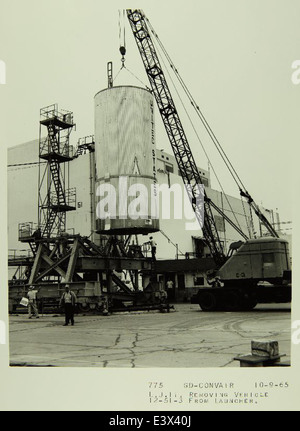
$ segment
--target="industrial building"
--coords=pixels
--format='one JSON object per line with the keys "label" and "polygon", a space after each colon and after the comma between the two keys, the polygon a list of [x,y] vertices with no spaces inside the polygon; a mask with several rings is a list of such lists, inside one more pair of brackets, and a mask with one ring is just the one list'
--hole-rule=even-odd
{"label": "industrial building", "polygon": [[[8,193],[10,197],[8,203],[8,227],[9,249],[14,250],[22,250],[23,245],[19,243],[18,233],[18,227],[20,223],[29,222],[37,223],[38,215],[38,173],[39,169],[38,158],[39,139],[8,149]],[[92,188],[92,169],[94,161],[94,155],[87,149],[71,161],[69,168],[71,185],[76,191],[76,209],[67,215],[67,232],[75,232],[83,235],[90,236],[95,215],[93,202],[94,198],[94,192]],[[184,212],[181,207],[178,214],[182,213],[182,218],[174,218],[174,201],[170,213],[170,220],[160,217],[160,230],[167,235],[159,232],[154,236],[158,244],[157,255],[159,259],[177,258],[194,257],[197,252],[197,239],[201,237],[201,232],[196,223],[192,223],[195,218],[188,220],[184,216]],[[167,186],[172,193],[172,185],[182,184],[174,156],[158,149],[156,156],[157,176],[158,184]],[[208,193],[213,196],[217,202],[221,202],[225,211],[229,212],[227,201],[221,192],[210,188],[210,175],[207,170],[199,168],[205,182]],[[230,243],[239,239],[237,233],[219,219],[219,230],[222,240],[226,244],[227,250]],[[242,227],[247,230],[245,214],[241,199],[231,196],[227,196]],[[185,224],[190,221],[195,230],[185,230]],[[71,150],[75,156],[76,147]]]}
{"label": "industrial building", "polygon": [[[278,231],[279,215],[272,212],[266,214],[240,185],[240,198],[228,195],[211,187],[210,172],[194,159],[149,35],[143,15],[139,10],[127,10],[128,18],[145,65],[152,64],[152,68],[146,67],[152,90],[135,86],[114,86],[108,65],[108,87],[96,93],[94,99],[94,130],[75,145],[72,141],[72,130],[75,124],[72,111],[63,110],[55,104],[40,109],[40,138],[8,149],[8,232],[10,281],[10,310],[15,307],[20,296],[28,285],[41,285],[43,300],[56,302],[65,284],[72,283],[82,310],[92,309],[107,310],[108,304],[113,304],[112,308],[124,307],[124,302],[132,302],[134,307],[168,307],[165,294],[168,280],[174,282],[168,293],[168,301],[189,301],[200,287],[210,286],[210,275],[220,269],[244,241],[253,238],[271,236],[272,240],[247,242],[247,261],[237,258],[237,266],[226,270],[233,288],[242,281],[247,289],[262,280],[281,284],[289,270],[287,241],[281,240]],[[157,141],[156,132],[155,101],[164,124],[174,155],[159,149],[163,144]],[[247,291],[243,291],[243,306],[254,305]],[[258,263],[255,279],[247,270],[253,267],[254,257]],[[235,306],[235,295],[230,295],[230,307]],[[275,263],[275,254],[280,262],[279,269]],[[124,57],[125,50],[119,49]]]}
{"label": "industrial building", "polygon": [[[183,187],[183,182],[174,155],[156,149],[155,163],[157,184],[160,188],[159,216],[157,221],[160,229],[142,229],[136,237],[137,243],[141,245],[145,256],[150,257],[149,235],[153,235],[157,244],[157,259],[161,264],[161,271],[165,274],[161,278],[163,284],[170,278],[174,283],[173,300],[188,300],[199,286],[207,285],[206,271],[215,267],[208,248],[203,240],[201,229],[189,205],[182,194],[181,202],[174,199],[176,187]],[[39,159],[39,138],[8,149],[8,231],[9,257],[32,256],[31,249],[19,240],[20,226],[29,225],[32,229],[38,225],[39,178],[46,162]],[[70,234],[79,234],[90,238],[96,243],[100,243],[100,235],[97,231],[96,222],[96,193],[95,166],[94,135],[91,135],[70,146],[71,160],[68,164],[68,174],[69,186],[76,194],[76,202],[73,210],[66,213],[66,232]],[[211,188],[210,171],[199,166],[198,168],[207,193],[228,215],[234,217],[245,232],[249,228],[251,215],[240,198],[226,195],[222,192]],[[216,212],[215,217],[220,237],[228,253],[231,244],[240,239],[238,233]],[[135,149],[131,147],[123,164],[131,169],[140,169],[140,158],[135,155]],[[118,89],[122,92],[139,91],[144,92],[146,90],[124,86]],[[169,213],[164,214],[163,201],[170,198]],[[203,270],[197,268],[199,258],[207,258]],[[12,278],[17,268],[9,266],[9,278]],[[117,172],[126,172],[123,168],[116,165],[114,160],[113,165]],[[103,147],[98,159],[103,160],[101,156],[108,153]],[[135,181],[141,182],[141,176],[135,173]],[[257,232],[262,227],[256,225]],[[106,234],[104,226],[102,234]],[[278,220],[279,215],[275,214]]]}

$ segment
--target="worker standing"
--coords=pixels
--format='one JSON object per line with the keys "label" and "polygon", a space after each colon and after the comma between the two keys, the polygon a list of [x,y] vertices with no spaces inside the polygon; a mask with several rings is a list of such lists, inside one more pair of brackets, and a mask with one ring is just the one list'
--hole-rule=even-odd
{"label": "worker standing", "polygon": [[152,236],[151,237],[149,242],[151,246],[152,260],[156,260],[156,252],[157,244],[154,240]]}
{"label": "worker standing", "polygon": [[37,230],[32,234],[34,235],[32,235],[34,239],[38,240],[42,238],[41,228],[37,228]]}
{"label": "worker standing", "polygon": [[37,318],[39,318],[37,303],[37,295],[38,291],[34,289],[34,286],[30,286],[27,295],[29,301],[28,304],[28,316],[30,320],[32,317],[32,310],[34,315]]}
{"label": "worker standing", "polygon": [[69,286],[68,283],[65,287],[65,291],[62,296],[60,302],[60,307],[64,305],[65,315],[65,324],[62,326],[68,326],[71,320],[71,324],[73,327],[74,323],[74,313],[75,307],[77,300],[75,293],[71,291]]}
{"label": "worker standing", "polygon": [[173,292],[174,284],[172,280],[170,279],[169,279],[166,284],[167,290],[167,295],[168,299],[171,299]]}

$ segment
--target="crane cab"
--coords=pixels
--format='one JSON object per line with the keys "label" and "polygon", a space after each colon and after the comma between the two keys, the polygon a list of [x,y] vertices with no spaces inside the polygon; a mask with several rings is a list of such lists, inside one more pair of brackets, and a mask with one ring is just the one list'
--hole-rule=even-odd
{"label": "crane cab", "polygon": [[247,240],[238,249],[226,262],[218,271],[218,275],[223,283],[232,285],[238,283],[252,285],[256,284],[260,281],[266,281],[273,284],[282,284],[285,275],[290,272],[290,267],[289,244],[286,240],[280,238],[264,237],[263,238]]}

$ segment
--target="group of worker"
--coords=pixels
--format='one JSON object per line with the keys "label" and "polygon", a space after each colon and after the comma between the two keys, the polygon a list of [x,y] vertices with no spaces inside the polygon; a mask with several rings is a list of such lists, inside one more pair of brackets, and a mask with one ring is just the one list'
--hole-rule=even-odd
{"label": "group of worker", "polygon": [[[62,307],[63,305],[65,312],[65,322],[63,326],[68,326],[70,322],[73,327],[74,323],[74,312],[77,299],[75,293],[71,291],[69,286],[70,285],[66,284],[65,291],[62,295],[59,306]],[[30,320],[32,317],[39,318],[37,303],[37,296],[38,290],[36,290],[34,286],[30,286],[27,296],[28,300],[28,316]],[[157,245],[153,238],[154,237],[150,237],[150,241],[148,243],[151,247],[152,259],[156,261],[156,247]]]}
{"label": "group of worker", "polygon": [[[75,307],[77,300],[76,296],[74,292],[70,290],[68,283],[65,287],[65,292],[61,295],[59,306],[64,307],[65,315],[65,322],[63,326],[68,326],[70,322],[73,327],[74,323],[74,315]],[[28,316],[30,320],[32,317],[39,318],[38,308],[37,303],[37,296],[38,290],[34,286],[30,286],[27,294],[28,302]]]}
{"label": "group of worker", "polygon": [[[65,290],[60,299],[59,306],[64,307],[65,315],[65,322],[63,326],[68,326],[70,322],[73,327],[74,325],[74,316],[75,308],[77,300],[76,295],[70,288],[69,284],[66,283]],[[34,286],[30,286],[27,294],[28,304],[28,318],[32,320],[32,317],[39,318],[38,308],[37,303],[37,296],[38,290]],[[168,280],[166,284],[167,292],[167,296],[169,296],[171,291],[173,290],[174,284],[172,280]]]}

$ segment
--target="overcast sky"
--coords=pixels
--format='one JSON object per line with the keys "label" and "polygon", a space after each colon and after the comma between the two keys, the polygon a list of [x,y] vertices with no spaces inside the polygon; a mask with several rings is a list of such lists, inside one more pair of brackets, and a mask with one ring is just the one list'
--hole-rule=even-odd
{"label": "overcast sky", "polygon": [[[267,208],[279,209],[282,221],[292,220],[292,200],[298,197],[292,165],[298,143],[299,106],[300,86],[292,83],[292,63],[300,58],[299,33],[300,0],[277,1],[273,0],[203,0],[179,2],[157,0],[150,2],[141,1],[138,5],[146,14],[225,151],[255,201]],[[106,62],[113,61],[114,77],[119,72],[121,65],[119,30],[119,10],[129,6],[124,2],[104,2],[97,0],[26,0],[1,0],[0,35],[1,46],[0,57],[6,64],[6,85],[0,85],[1,109],[1,153],[3,161],[8,147],[39,138],[39,109],[56,102],[60,108],[73,111],[77,129],[71,134],[71,143],[76,144],[79,137],[94,134],[94,95],[107,86]],[[118,75],[114,85],[149,85],[128,21],[125,20],[126,66]],[[196,123],[197,130],[227,193],[239,195],[200,124]],[[195,136],[192,132],[188,138],[198,165],[207,170],[208,162]],[[157,148],[172,151],[157,112]],[[182,112],[182,119],[188,135],[191,128]],[[213,184],[218,188],[213,176]]]}

